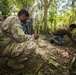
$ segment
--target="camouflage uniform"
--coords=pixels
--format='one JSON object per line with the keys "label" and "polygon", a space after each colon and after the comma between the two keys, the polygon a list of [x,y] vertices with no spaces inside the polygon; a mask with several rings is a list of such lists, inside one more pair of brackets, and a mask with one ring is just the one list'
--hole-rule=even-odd
{"label": "camouflage uniform", "polygon": [[[35,40],[33,36],[31,35],[25,35],[25,34],[22,28],[21,27],[21,23],[18,17],[16,16],[12,16],[10,17],[9,17],[6,19],[1,27],[2,31],[2,41],[0,41],[0,46],[2,49],[2,55],[5,57],[9,58],[9,60],[14,60],[9,62],[8,61],[9,66],[15,69],[21,68],[20,67],[19,68],[20,64],[19,65],[15,65],[16,63],[20,63],[26,60],[29,55],[35,52],[35,50],[41,47],[41,48],[46,46],[44,42],[44,45],[42,44],[43,42],[42,43],[41,39]],[[13,61],[17,62],[13,64],[12,63]]]}
{"label": "camouflage uniform", "polygon": [[[21,26],[21,23],[18,17],[16,16],[11,16],[6,19],[1,27],[3,34],[2,41],[0,41],[0,45],[2,48],[2,52],[3,56],[10,58],[15,58],[17,60],[18,57],[18,61],[21,62],[23,59],[24,61],[25,56],[29,54],[31,52],[29,52],[30,50],[34,50],[36,47],[37,45],[31,40],[34,40],[32,36],[30,35],[25,35],[23,31],[20,26]],[[28,49],[29,51],[27,52]]]}

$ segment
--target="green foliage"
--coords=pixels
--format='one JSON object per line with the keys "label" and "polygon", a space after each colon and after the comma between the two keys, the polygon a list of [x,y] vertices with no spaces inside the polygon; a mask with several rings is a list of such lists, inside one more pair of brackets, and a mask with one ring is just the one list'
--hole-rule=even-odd
{"label": "green foliage", "polygon": [[10,11],[9,4],[8,0],[0,0],[0,10],[2,13],[2,15],[10,15]]}
{"label": "green foliage", "polygon": [[50,67],[56,69],[57,69],[57,68],[54,63],[50,60],[47,61],[47,62]]}
{"label": "green foliage", "polygon": [[[36,20],[38,21],[38,25],[36,24],[34,24],[38,26],[38,28],[37,28],[40,33],[43,33],[46,27],[47,27],[48,30],[49,28],[48,32],[49,30],[51,34],[55,29],[56,31],[56,27],[57,29],[60,24],[60,26],[64,24],[66,26],[72,23],[76,23],[76,3],[75,3],[76,1],[72,0],[67,0],[69,1],[63,0],[46,0],[48,1],[44,0],[0,0],[0,8],[1,6],[0,11],[4,12],[1,14],[4,15],[11,15],[12,13],[16,14],[21,8],[27,8],[29,12],[30,12],[32,16],[37,18],[38,19],[34,20],[37,24]],[[45,13],[46,11],[45,15],[44,13],[44,9],[46,9]],[[37,14],[35,17],[35,13]],[[45,27],[44,25],[45,22]]]}
{"label": "green foliage", "polygon": [[61,72],[61,71],[52,60],[48,60],[47,63],[51,68],[52,69],[53,69],[55,73]]}

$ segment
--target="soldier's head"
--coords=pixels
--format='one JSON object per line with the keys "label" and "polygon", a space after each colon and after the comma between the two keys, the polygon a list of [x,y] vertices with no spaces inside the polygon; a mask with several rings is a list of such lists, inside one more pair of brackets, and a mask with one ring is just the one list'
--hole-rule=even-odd
{"label": "soldier's head", "polygon": [[3,16],[1,22],[2,20],[2,24],[4,22],[7,17],[8,16]]}
{"label": "soldier's head", "polygon": [[22,23],[26,23],[29,16],[28,10],[27,12],[25,9],[21,9],[18,13],[18,16],[19,18]]}
{"label": "soldier's head", "polygon": [[71,24],[69,27],[69,28],[71,31],[76,28],[76,24]]}

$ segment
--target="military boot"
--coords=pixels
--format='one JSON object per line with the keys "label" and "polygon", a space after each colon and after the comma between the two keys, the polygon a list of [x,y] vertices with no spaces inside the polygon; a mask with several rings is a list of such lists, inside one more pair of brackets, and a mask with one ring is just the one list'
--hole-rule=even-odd
{"label": "military boot", "polygon": [[7,64],[9,67],[16,70],[20,70],[24,69],[24,65],[20,63],[16,62],[16,60],[9,60]]}

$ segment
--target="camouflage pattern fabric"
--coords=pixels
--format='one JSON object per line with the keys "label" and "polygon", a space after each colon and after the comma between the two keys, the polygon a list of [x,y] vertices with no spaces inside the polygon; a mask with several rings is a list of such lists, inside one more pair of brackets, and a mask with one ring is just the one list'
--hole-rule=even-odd
{"label": "camouflage pattern fabric", "polygon": [[[20,28],[21,24],[21,23],[17,16],[11,16],[6,19],[1,27],[1,28],[3,32],[2,34],[4,34],[2,38],[2,41],[0,41],[0,45],[2,48],[2,50],[3,56],[7,57],[5,56],[12,58],[19,57],[17,56],[22,55],[20,54],[24,52],[25,54],[24,49],[27,51],[27,49],[30,49],[30,47],[31,47],[31,50],[35,49],[34,48],[34,46],[37,47],[34,45],[37,45],[33,42],[32,41],[33,39],[31,37],[33,36],[29,35],[25,35],[24,31]],[[33,46],[27,47],[30,45],[31,45],[32,44],[32,45]],[[28,54],[27,52],[25,53]],[[29,39],[30,38],[30,41]]]}

